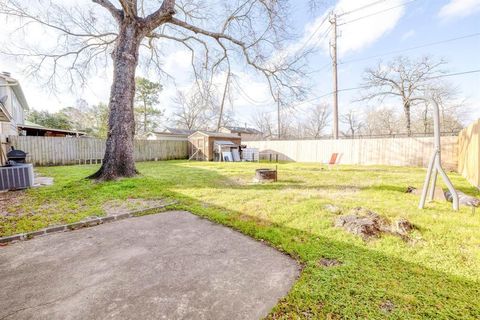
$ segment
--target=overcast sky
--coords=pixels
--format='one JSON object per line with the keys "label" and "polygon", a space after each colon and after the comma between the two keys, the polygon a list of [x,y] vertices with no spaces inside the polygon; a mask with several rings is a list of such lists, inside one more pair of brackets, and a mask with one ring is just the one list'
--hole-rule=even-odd
{"label": "overcast sky", "polygon": [[[370,4],[367,8],[339,17],[339,36],[338,42],[339,58],[339,89],[356,87],[360,84],[362,72],[367,67],[376,65],[380,59],[385,62],[399,54],[417,58],[427,54],[446,59],[448,72],[455,73],[480,69],[480,0],[340,0],[329,7],[324,5],[313,14],[305,1],[292,1],[292,28],[299,37],[290,44],[289,50],[295,50],[306,46],[320,49],[310,59],[310,67],[315,84],[313,95],[320,96],[330,93],[332,89],[330,58],[328,51],[328,22],[321,25],[324,18],[332,9],[339,14]],[[31,108],[42,110],[56,111],[63,107],[75,105],[75,101],[81,97],[91,104],[108,101],[111,76],[111,69],[99,70],[95,76],[91,77],[86,87],[52,93],[34,79],[24,77],[22,61],[14,63],[4,57],[0,59],[0,70],[11,72],[13,77],[19,79],[23,88]],[[241,65],[235,65],[234,70],[238,77],[241,89],[235,89],[232,107],[239,123],[250,122],[252,114],[258,110],[275,112],[275,105],[262,78],[254,76]],[[165,88],[161,95],[161,107],[171,111],[172,98],[178,88],[188,88],[191,84],[190,53],[183,48],[172,46],[165,57],[164,69],[175,76],[175,85],[171,82],[164,83]],[[448,77],[448,81],[459,88],[462,96],[468,100],[472,111],[470,119],[480,118],[480,72],[471,74]],[[361,109],[366,107],[352,101],[361,93],[357,90],[340,92],[340,113],[353,108]],[[0,24],[0,42],[15,41],[9,35],[12,25],[1,19]],[[39,33],[30,35],[36,41],[50,41],[47,34]],[[300,114],[313,103],[318,103],[322,99],[298,105],[297,110]],[[328,102],[332,99],[328,95],[324,100]],[[146,75],[140,69],[137,75]],[[396,54],[385,54],[393,51],[400,52]],[[455,41],[448,41],[455,38],[462,38]]]}

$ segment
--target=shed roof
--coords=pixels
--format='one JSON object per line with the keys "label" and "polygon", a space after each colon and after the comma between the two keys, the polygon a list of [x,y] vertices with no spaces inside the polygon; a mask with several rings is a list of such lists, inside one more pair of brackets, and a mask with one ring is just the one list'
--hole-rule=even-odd
{"label": "shed roof", "polygon": [[253,134],[258,134],[258,135],[262,134],[262,132],[254,128],[248,127],[229,126],[228,126],[221,127],[224,128],[232,132],[238,133]]}
{"label": "shed roof", "polygon": [[227,133],[215,132],[205,131],[199,130],[189,136],[190,137],[198,133],[209,137],[228,138],[232,138],[241,139],[241,137],[236,134]]}
{"label": "shed roof", "polygon": [[190,135],[196,131],[194,130],[179,128],[174,128],[168,127],[164,130],[168,133],[180,135]]}

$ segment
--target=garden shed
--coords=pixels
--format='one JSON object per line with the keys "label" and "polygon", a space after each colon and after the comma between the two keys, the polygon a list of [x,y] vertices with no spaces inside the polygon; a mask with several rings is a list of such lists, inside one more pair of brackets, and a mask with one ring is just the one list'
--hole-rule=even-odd
{"label": "garden shed", "polygon": [[188,137],[189,147],[188,145],[189,153],[189,159],[193,160],[212,161],[214,160],[221,161],[221,154],[218,152],[223,148],[234,149],[238,150],[241,144],[241,137],[235,134],[204,131],[197,131]]}

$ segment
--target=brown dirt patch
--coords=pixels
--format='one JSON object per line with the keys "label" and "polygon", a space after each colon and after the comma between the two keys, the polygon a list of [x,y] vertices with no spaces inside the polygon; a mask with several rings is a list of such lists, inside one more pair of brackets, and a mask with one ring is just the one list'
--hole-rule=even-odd
{"label": "brown dirt patch", "polygon": [[332,267],[339,266],[343,264],[342,262],[336,259],[332,258],[321,258],[318,263],[319,266],[326,267]]}
{"label": "brown dirt patch", "polygon": [[153,209],[157,207],[162,206],[168,202],[164,199],[145,199],[129,198],[122,200],[113,200],[105,202],[102,207],[107,216],[120,214],[127,213],[134,211],[139,211]]}
{"label": "brown dirt patch", "polygon": [[252,216],[244,214],[240,214],[236,217],[240,220],[247,222],[253,222],[258,226],[262,226],[267,227],[272,225],[273,224],[269,221],[265,219],[262,219],[256,216]]}
{"label": "brown dirt patch", "polygon": [[382,311],[388,313],[392,312],[394,310],[395,306],[393,302],[389,300],[385,300],[379,306]]}
{"label": "brown dirt patch", "polygon": [[22,204],[24,197],[25,199],[25,192],[21,190],[17,191],[6,191],[0,192],[0,216],[7,216],[16,215],[15,213],[11,212],[12,208],[15,208]]}

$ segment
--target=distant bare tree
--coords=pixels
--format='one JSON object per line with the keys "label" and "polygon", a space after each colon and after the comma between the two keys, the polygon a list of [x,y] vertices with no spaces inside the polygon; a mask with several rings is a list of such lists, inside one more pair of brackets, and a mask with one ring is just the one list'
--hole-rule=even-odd
{"label": "distant bare tree", "polygon": [[435,60],[430,57],[423,57],[417,60],[411,60],[406,57],[401,56],[396,58],[391,62],[386,65],[379,63],[376,68],[370,68],[366,70],[363,79],[364,81],[363,85],[368,90],[359,100],[370,100],[376,98],[382,101],[388,97],[397,98],[401,100],[406,124],[406,131],[409,137],[412,133],[411,118],[411,109],[414,104],[423,102],[426,91],[431,89],[433,85],[437,82],[436,77],[445,72],[440,68],[447,63],[443,60]]}
{"label": "distant bare tree", "polygon": [[441,115],[441,130],[445,132],[459,132],[463,127],[462,122],[468,117],[469,111],[466,100],[458,98],[459,94],[459,90],[454,86],[449,83],[441,82],[436,84],[430,89],[430,93],[433,99],[437,102],[440,107]]}
{"label": "distant bare tree", "polygon": [[[53,88],[57,81],[86,84],[91,74],[104,65],[113,62],[113,82],[110,93],[108,131],[104,160],[101,167],[91,178],[103,180],[134,176],[137,172],[135,167],[133,141],[135,127],[133,106],[135,89],[135,72],[138,64],[143,62],[157,69],[158,74],[169,76],[162,68],[164,42],[178,43],[191,53],[192,68],[195,76],[206,70],[212,74],[230,64],[231,59],[237,59],[265,78],[272,92],[285,91],[285,97],[295,97],[304,93],[299,80],[304,79],[305,51],[287,55],[279,54],[291,38],[287,1],[247,0],[242,1],[230,0],[218,2],[215,6],[192,0],[166,0],[158,1],[136,0],[93,0],[89,3],[66,2],[59,0],[2,0],[0,4],[0,15],[18,19],[23,26],[11,35],[15,40],[8,49],[6,43],[0,45],[4,54],[20,58],[24,64],[29,63],[29,72],[38,75],[48,75],[48,82]],[[49,31],[49,37],[56,37],[56,41],[34,42],[33,47],[28,46],[29,31],[25,28],[42,28]],[[195,68],[195,60],[202,60],[204,65],[201,71]]]}
{"label": "distant bare tree", "polygon": [[324,130],[327,126],[331,113],[329,105],[325,103],[321,103],[314,106],[307,111],[307,117],[304,123],[305,136],[316,138],[320,138]]}
{"label": "distant bare tree", "polygon": [[276,122],[277,138],[284,139],[297,139],[302,137],[303,133],[303,125],[301,125],[296,111],[287,105],[286,105],[281,108],[280,117],[280,133],[278,126],[278,118]]}
{"label": "distant bare tree", "polygon": [[[458,89],[449,83],[443,82],[437,82],[432,85],[428,91],[428,95],[438,103],[440,110],[441,130],[444,132],[449,132],[453,133],[457,132],[463,128],[463,122],[469,113],[466,101],[458,99]],[[413,129],[416,132],[420,132],[425,134],[433,132],[433,125],[431,101],[427,99],[428,100],[423,101],[418,111],[414,113],[412,117]]]}
{"label": "distant bare tree", "polygon": [[391,135],[399,132],[399,117],[393,108],[383,107],[385,108],[371,109],[366,112],[362,129],[366,134],[371,135]]}
{"label": "distant bare tree", "polygon": [[258,112],[252,116],[252,121],[256,129],[257,129],[263,133],[264,138],[269,139],[273,139],[276,135],[276,128],[275,121],[272,114],[267,112]]}
{"label": "distant bare tree", "polygon": [[204,105],[200,96],[195,94],[187,96],[184,92],[178,91],[176,96],[174,100],[175,108],[173,115],[173,120],[176,126],[187,129],[191,130],[196,129],[204,129],[206,126],[206,121],[203,116],[204,110]]}
{"label": "distant bare tree", "polygon": [[423,104],[417,111],[412,113],[412,131],[421,133],[426,134],[433,132],[433,123],[432,112],[431,114],[432,108],[429,102]]}
{"label": "distant bare tree", "polygon": [[230,125],[234,122],[234,118],[233,111],[225,108],[224,104],[227,98],[222,97],[224,93],[222,88],[222,92],[218,92],[216,87],[202,81],[202,91],[195,86],[189,90],[179,91],[173,101],[175,108],[172,119],[175,125],[183,128],[216,131],[220,122],[221,126]]}
{"label": "distant bare tree", "polygon": [[355,111],[352,109],[346,113],[340,116],[340,121],[346,125],[347,127],[347,131],[343,134],[346,136],[350,136],[354,138],[356,133],[357,135],[358,133],[363,126],[363,122],[359,119],[359,114]]}

